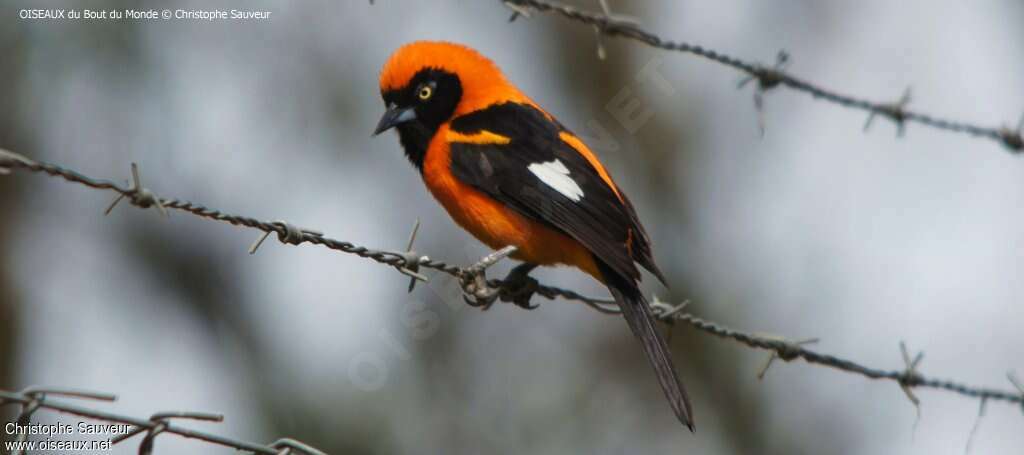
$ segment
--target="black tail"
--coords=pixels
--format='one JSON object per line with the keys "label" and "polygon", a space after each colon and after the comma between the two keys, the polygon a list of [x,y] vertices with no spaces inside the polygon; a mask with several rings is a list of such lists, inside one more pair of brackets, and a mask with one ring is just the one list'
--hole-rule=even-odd
{"label": "black tail", "polygon": [[656,321],[646,301],[635,284],[621,278],[614,273],[605,273],[607,285],[635,336],[640,340],[644,352],[654,369],[659,382],[678,419],[693,432],[695,428],[690,400],[673,364],[671,354],[665,341],[656,327]]}

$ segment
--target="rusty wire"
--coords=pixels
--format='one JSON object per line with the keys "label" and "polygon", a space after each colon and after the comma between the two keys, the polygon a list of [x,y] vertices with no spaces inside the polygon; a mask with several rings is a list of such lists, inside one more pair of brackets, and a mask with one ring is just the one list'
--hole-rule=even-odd
{"label": "rusty wire", "polygon": [[[511,252],[507,248],[486,256],[477,264],[463,267],[428,258],[410,250],[416,235],[412,235],[404,252],[373,249],[325,236],[321,232],[297,227],[281,221],[268,222],[245,216],[228,214],[194,203],[172,198],[160,198],[137,182],[131,187],[124,187],[110,181],[92,178],[65,167],[36,161],[8,151],[0,150],[0,171],[22,171],[45,174],[96,189],[114,191],[118,198],[142,208],[156,206],[185,212],[204,218],[257,229],[266,234],[276,233],[281,242],[294,245],[311,243],[372,260],[392,267],[404,274],[423,280],[427,278],[419,273],[420,268],[432,269],[457,278],[466,297],[485,307],[497,300],[512,302],[521,297],[519,289],[511,289],[509,284],[499,279],[487,279],[483,276],[487,268]],[[1024,406],[1024,390],[1010,391],[975,386],[953,381],[927,377],[919,372],[920,355],[912,360],[905,354],[905,369],[886,370],[870,367],[837,356],[808,349],[804,341],[793,342],[777,337],[756,335],[732,329],[682,311],[682,306],[676,306],[654,299],[651,303],[654,314],[668,324],[684,323],[700,331],[753,348],[768,351],[772,362],[776,359],[789,362],[800,358],[810,364],[820,365],[873,379],[894,381],[913,402],[917,400],[910,389],[933,389],[942,390],[985,401],[1000,401]],[[613,300],[589,297],[570,290],[534,282],[530,293],[552,300],[561,299],[584,304],[603,313],[616,315],[619,311]],[[1011,376],[1011,383],[1017,386],[1016,378]],[[485,283],[490,289],[481,289],[481,283]],[[763,378],[765,367],[757,374]]]}
{"label": "rusty wire", "polygon": [[[906,123],[914,123],[940,130],[996,141],[1012,153],[1021,153],[1024,149],[1024,115],[1015,127],[986,127],[966,122],[951,120],[922,112],[907,109],[910,99],[908,90],[899,100],[892,102],[876,102],[827,89],[791,74],[780,65],[765,65],[741,59],[698,44],[669,40],[642,28],[633,20],[623,20],[618,16],[608,14],[606,9],[602,12],[590,12],[557,2],[545,0],[499,0],[513,11],[512,20],[521,17],[530,17],[530,12],[552,13],[593,27],[601,33],[611,37],[620,37],[636,41],[658,49],[692,54],[734,69],[744,74],[746,81],[758,81],[754,96],[760,117],[761,97],[764,92],[781,87],[808,94],[814,98],[847,108],[864,111],[869,114],[865,129],[875,117],[885,117],[896,124],[898,135],[903,136]],[[603,56],[603,46],[599,41],[598,54]],[[759,118],[759,124],[763,130],[763,121]]]}
{"label": "rusty wire", "polygon": [[[53,400],[48,397],[53,396],[109,402],[116,401],[116,395],[71,389],[28,387],[19,392],[0,390],[0,406],[15,404],[21,406],[16,420],[18,425],[26,426],[38,410],[45,409],[99,421],[130,425],[134,428],[127,433],[111,438],[111,447],[140,434],[146,433],[140,443],[138,453],[142,455],[147,455],[152,453],[157,435],[170,433],[216,445],[257,454],[280,455],[298,454],[315,455],[327,455],[323,452],[300,441],[288,438],[279,439],[269,444],[261,444],[248,442],[182,427],[171,423],[172,419],[187,419],[214,422],[223,422],[223,416],[219,414],[198,412],[162,412],[154,414],[148,419],[122,415]],[[16,442],[26,442],[27,432],[17,433]],[[20,455],[26,449],[23,447],[12,452],[13,455]]]}

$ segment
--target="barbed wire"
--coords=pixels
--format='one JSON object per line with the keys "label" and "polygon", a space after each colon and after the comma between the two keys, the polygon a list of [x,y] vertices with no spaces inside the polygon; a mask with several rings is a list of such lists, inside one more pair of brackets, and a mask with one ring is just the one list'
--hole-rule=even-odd
{"label": "barbed wire", "polygon": [[[12,404],[21,405],[15,421],[17,426],[27,427],[38,410],[45,409],[95,420],[132,426],[130,430],[112,437],[106,449],[140,434],[146,433],[139,445],[139,455],[148,455],[152,453],[157,435],[170,433],[216,445],[257,454],[280,455],[298,454],[315,455],[327,455],[321,451],[300,441],[288,438],[279,439],[268,445],[248,442],[181,427],[170,422],[175,419],[183,419],[213,422],[221,422],[225,418],[221,414],[202,412],[162,412],[154,414],[148,419],[116,414],[52,400],[47,397],[52,396],[110,402],[116,401],[117,395],[82,390],[58,388],[28,387],[19,392],[0,390],[0,407]],[[12,455],[24,454],[31,446],[27,441],[29,430],[15,432]]]}
{"label": "barbed wire", "polygon": [[[0,173],[19,171],[44,174],[95,189],[114,191],[118,196],[105,213],[108,213],[123,199],[140,208],[158,207],[165,214],[170,209],[182,211],[199,217],[260,230],[262,234],[248,251],[253,254],[268,235],[275,234],[282,243],[296,245],[311,243],[378,262],[395,268],[401,273],[411,277],[410,293],[416,282],[429,279],[420,272],[421,268],[436,270],[457,279],[468,304],[486,308],[499,300],[530,308],[530,300],[535,294],[550,300],[560,299],[584,304],[602,313],[617,314],[619,310],[613,300],[585,296],[572,290],[541,284],[532,278],[514,277],[503,279],[486,279],[486,269],[516,251],[514,247],[508,247],[485,256],[477,263],[464,267],[429,258],[412,250],[420,223],[415,225],[405,250],[395,251],[374,249],[327,237],[317,230],[301,228],[283,221],[262,221],[252,217],[229,214],[191,202],[172,198],[162,198],[143,186],[138,167],[132,162],[132,185],[127,187],[105,180],[91,178],[69,168],[37,161],[0,149]],[[686,304],[672,305],[655,298],[650,302],[657,319],[670,324],[684,323],[700,331],[771,353],[768,362],[757,375],[762,378],[771,362],[777,359],[790,362],[800,358],[809,364],[823,366],[873,379],[894,381],[916,407],[919,401],[911,389],[937,389],[985,401],[1001,401],[1024,406],[1024,387],[1011,375],[1007,375],[1017,391],[1010,391],[969,385],[964,383],[924,376],[919,370],[922,353],[911,359],[904,345],[900,343],[905,365],[903,369],[888,370],[870,367],[841,357],[812,350],[804,346],[817,340],[790,341],[781,337],[757,335],[729,328],[684,312]]]}
{"label": "barbed wire", "polygon": [[[781,51],[775,65],[767,65],[746,61],[701,45],[666,39],[639,26],[635,19],[609,14],[606,4],[602,3],[602,12],[588,12],[569,5],[545,0],[499,0],[513,11],[510,21],[520,17],[529,17],[532,12],[555,13],[568,19],[592,26],[601,34],[633,40],[658,49],[693,54],[744,73],[746,77],[739,84],[740,89],[752,80],[757,82],[754,97],[759,117],[759,124],[763,133],[763,122],[760,118],[763,93],[781,87],[808,94],[814,98],[847,108],[866,111],[869,115],[864,127],[865,132],[875,117],[885,117],[896,124],[898,135],[903,136],[906,123],[914,123],[940,130],[996,141],[1015,155],[1024,151],[1024,114],[1016,126],[988,127],[944,118],[906,108],[910,101],[909,90],[896,102],[876,102],[827,89],[795,76],[783,69],[789,58],[788,53]],[[605,53],[603,44],[598,41],[598,56],[603,59]]]}

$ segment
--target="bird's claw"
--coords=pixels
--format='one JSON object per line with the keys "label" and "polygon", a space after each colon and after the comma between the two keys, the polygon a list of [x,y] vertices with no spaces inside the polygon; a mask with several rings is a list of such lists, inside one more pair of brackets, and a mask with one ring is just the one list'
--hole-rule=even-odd
{"label": "bird's claw", "polygon": [[521,308],[532,310],[538,308],[540,304],[531,304],[530,302],[533,296],[537,291],[539,284],[535,279],[528,275],[536,266],[528,263],[524,263],[512,269],[502,282],[501,291],[501,300],[512,303]]}
{"label": "bird's claw", "polygon": [[487,280],[483,270],[476,270],[468,274],[461,279],[461,285],[463,292],[463,298],[465,302],[471,306],[481,308],[483,311],[489,309],[500,296],[500,290],[491,287]]}
{"label": "bird's claw", "polygon": [[485,276],[486,269],[517,251],[517,247],[510,245],[485,256],[472,266],[464,270],[459,277],[463,293],[463,300],[472,307],[480,307],[484,310],[489,309],[493,303],[499,299],[501,294],[501,289],[490,284]]}
{"label": "bird's claw", "polygon": [[460,278],[464,301],[471,306],[487,310],[497,301],[510,302],[521,308],[531,310],[540,306],[529,303],[539,287],[539,283],[528,275],[537,265],[529,263],[524,263],[514,267],[504,279],[500,281],[486,279],[485,269],[512,251],[507,248],[483,258],[478,264],[468,268]]}

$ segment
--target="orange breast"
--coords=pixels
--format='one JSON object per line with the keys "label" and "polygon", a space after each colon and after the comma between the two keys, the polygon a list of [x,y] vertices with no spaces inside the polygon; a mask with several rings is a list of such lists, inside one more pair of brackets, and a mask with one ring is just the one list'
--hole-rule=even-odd
{"label": "orange breast", "polygon": [[521,215],[485,194],[457,180],[450,171],[449,139],[478,143],[482,140],[503,140],[500,136],[489,138],[472,137],[466,138],[449,131],[447,125],[441,125],[427,150],[423,165],[423,176],[426,186],[457,223],[492,249],[499,249],[512,244],[519,249],[512,257],[517,259],[542,265],[564,264],[577,267],[601,281],[601,278],[592,255],[582,244],[566,235]]}

